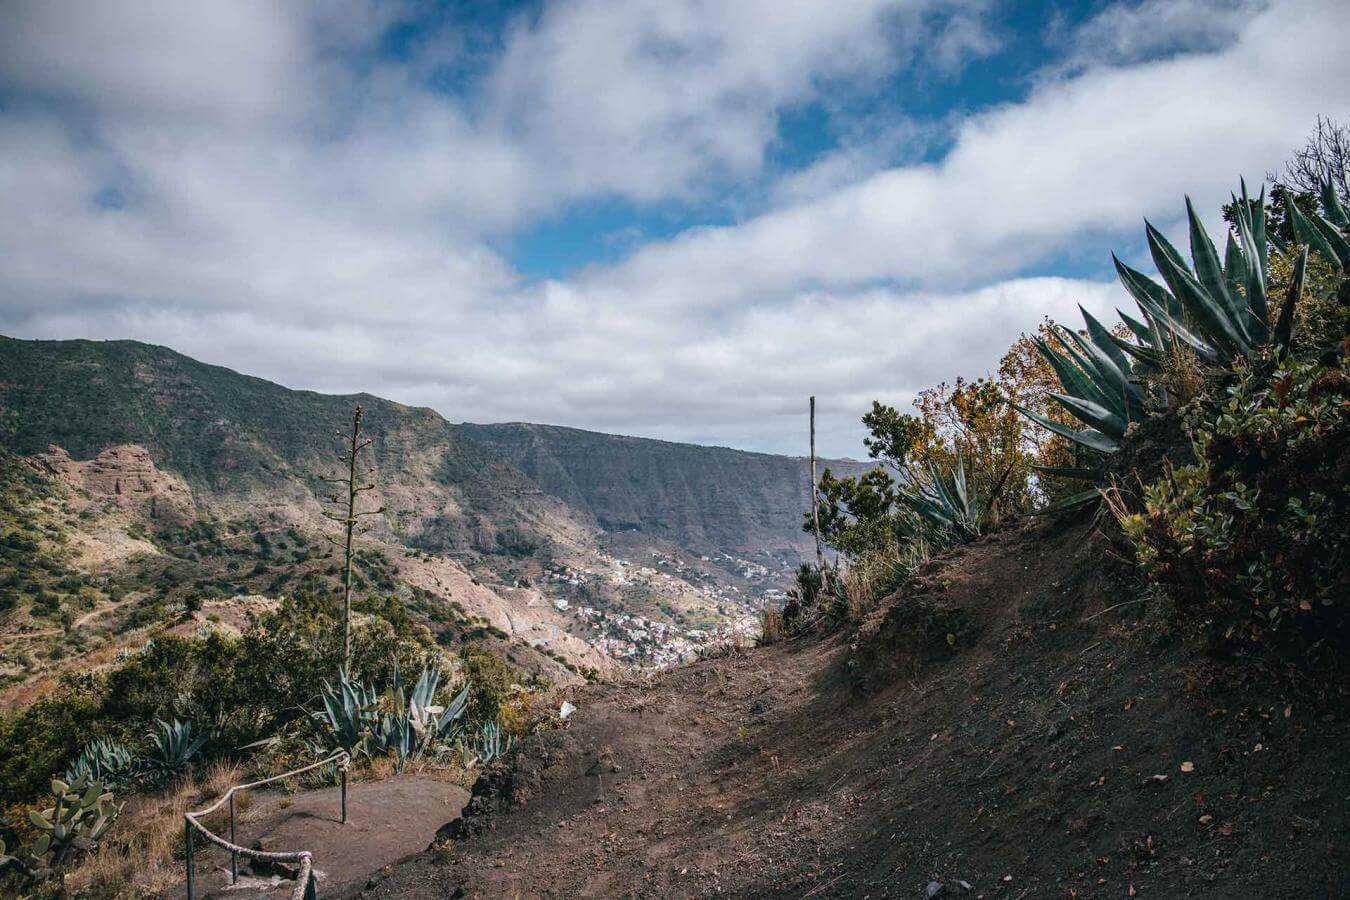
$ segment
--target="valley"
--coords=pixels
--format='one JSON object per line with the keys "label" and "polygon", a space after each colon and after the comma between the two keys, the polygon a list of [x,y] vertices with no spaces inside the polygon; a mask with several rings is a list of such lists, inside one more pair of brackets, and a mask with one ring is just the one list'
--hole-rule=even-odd
{"label": "valley", "polygon": [[[70,667],[136,647],[159,626],[181,633],[238,632],[251,615],[285,595],[334,593],[339,574],[319,476],[331,473],[336,427],[361,403],[372,438],[372,506],[384,509],[358,544],[357,596],[396,596],[443,647],[481,641],[524,668],[566,684],[629,666],[663,666],[691,658],[701,646],[754,636],[764,602],[780,601],[809,542],[799,525],[809,480],[804,460],[531,425],[455,426],[433,413],[366,396],[341,398],[296,391],[191,360],[166,349],[131,343],[0,341],[0,433],[15,506],[14,514],[32,520],[28,539],[42,551],[10,574],[3,601],[12,611],[0,626],[0,703],[28,703]],[[28,571],[49,556],[54,569],[43,578]],[[835,460],[836,469],[860,472],[866,464]]]}

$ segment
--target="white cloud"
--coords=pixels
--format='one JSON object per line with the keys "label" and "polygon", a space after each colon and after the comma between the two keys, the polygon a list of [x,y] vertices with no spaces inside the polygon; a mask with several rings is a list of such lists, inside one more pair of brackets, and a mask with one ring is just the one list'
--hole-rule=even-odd
{"label": "white cloud", "polygon": [[1269,8],[1268,0],[1144,0],[1140,2],[1121,3],[1106,7],[1067,36],[1069,51],[1063,61],[1053,68],[1056,72],[1075,71],[1102,65],[1124,65],[1176,54],[1220,49],[1235,41],[1253,17]]}
{"label": "white cloud", "polygon": [[[94,16],[67,30],[68,7],[10,4],[0,15],[0,252],[0,331],[32,337],[137,337],[299,387],[369,391],[436,407],[453,419],[526,419],[797,451],[801,401],[814,392],[828,411],[827,451],[858,453],[856,417],[873,397],[901,401],[936,380],[987,372],[1009,341],[1045,314],[1072,320],[1078,300],[1099,312],[1122,300],[1116,287],[1086,279],[1024,278],[1054,252],[1083,247],[1085,236],[1134,232],[1142,215],[1175,217],[1185,190],[1213,209],[1240,175],[1272,169],[1320,113],[1342,112],[1350,64],[1337,45],[1350,20],[1343,4],[1291,3],[1253,17],[1220,49],[1045,78],[1025,101],[955,122],[952,151],[938,163],[877,170],[896,145],[850,147],[779,187],[771,212],[726,228],[696,230],[640,249],[627,261],[559,282],[527,283],[485,242],[572,199],[615,193],[637,200],[692,198],[758,178],[780,111],[840,82],[891,72],[935,51],[915,48],[961,17],[952,5],[772,4],[652,3],[613,7],[582,0],[548,6],[537,20],[518,24],[480,86],[458,96],[434,92],[421,80],[425,59],[408,66],[364,55],[363,36],[399,11],[353,3],[350,20],[290,4],[204,6],[198,18],[171,11],[147,32],[172,45],[172,29],[220,35],[195,68],[182,47],[155,60],[137,27],[151,7],[126,5],[123,23]],[[952,30],[953,60],[988,45]],[[125,206],[105,209],[94,197],[114,187]],[[923,139],[894,122],[892,140]],[[452,40],[424,52],[459,52]]]}
{"label": "white cloud", "polygon": [[598,290],[632,294],[639,290],[657,308],[746,302],[808,282],[844,286],[883,279],[922,284],[970,284],[1025,266],[1086,232],[1136,228],[1142,215],[1176,217],[1183,193],[1190,192],[1202,208],[1217,207],[1243,173],[1259,177],[1281,159],[1319,113],[1346,105],[1350,58],[1338,52],[1340,37],[1350,25],[1350,7],[1295,3],[1304,14],[1280,8],[1252,21],[1242,41],[1223,53],[1188,56],[1126,68],[1096,69],[1074,78],[1043,84],[1025,101],[970,118],[957,132],[953,150],[938,164],[891,169],[807,203],[777,211],[743,224],[686,234],[669,243],[647,247],[622,266],[595,279]]}

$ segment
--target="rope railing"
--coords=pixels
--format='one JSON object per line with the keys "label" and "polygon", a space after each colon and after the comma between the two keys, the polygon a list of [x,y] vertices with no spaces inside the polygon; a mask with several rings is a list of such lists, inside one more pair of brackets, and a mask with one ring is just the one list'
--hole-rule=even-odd
{"label": "rope railing", "polygon": [[[242,856],[258,861],[299,863],[299,868],[291,900],[316,900],[317,894],[311,852],[307,850],[291,851],[265,851],[248,848],[236,844],[235,793],[251,790],[308,772],[334,763],[338,764],[340,775],[340,821],[345,824],[347,820],[347,792],[350,755],[344,750],[338,750],[326,758],[307,766],[257,781],[232,787],[214,803],[200,810],[186,812],[184,825],[187,879],[186,883],[188,900],[195,900],[194,843],[194,830],[207,841],[231,853],[231,885],[238,882],[238,858]],[[198,818],[210,815],[228,802],[230,840],[217,835],[200,822]]]}

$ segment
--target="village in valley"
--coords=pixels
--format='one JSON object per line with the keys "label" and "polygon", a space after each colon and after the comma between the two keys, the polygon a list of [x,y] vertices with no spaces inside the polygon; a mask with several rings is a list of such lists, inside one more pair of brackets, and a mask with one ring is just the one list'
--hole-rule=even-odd
{"label": "village in valley", "polygon": [[[558,613],[574,621],[570,631],[608,656],[647,668],[662,668],[695,658],[702,648],[726,642],[751,642],[758,632],[761,613],[766,604],[781,604],[786,595],[783,586],[789,583],[795,570],[788,553],[761,552],[761,563],[724,553],[691,557],[650,549],[639,562],[599,549],[586,567],[556,564],[546,569],[541,587]],[[632,609],[632,598],[641,598],[646,616]]]}

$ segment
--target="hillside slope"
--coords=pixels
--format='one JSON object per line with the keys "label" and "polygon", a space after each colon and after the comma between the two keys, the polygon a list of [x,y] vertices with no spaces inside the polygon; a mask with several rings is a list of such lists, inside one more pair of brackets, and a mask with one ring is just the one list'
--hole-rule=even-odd
{"label": "hillside slope", "polygon": [[[50,484],[34,488],[49,506],[43,540],[62,544],[63,563],[49,571],[26,570],[0,587],[0,703],[18,702],[90,652],[112,653],[141,630],[209,603],[222,616],[231,598],[335,591],[338,579],[322,497],[332,492],[320,477],[337,473],[338,436],[358,402],[364,409],[374,490],[363,499],[384,513],[365,519],[357,591],[398,594],[448,642],[489,635],[512,644],[533,669],[566,679],[619,658],[652,664],[676,658],[721,628],[744,627],[765,592],[782,587],[798,560],[807,479],[800,460],[546,428],[549,459],[570,461],[566,483],[535,467],[551,488],[544,491],[484,429],[452,425],[434,411],[403,406],[371,395],[333,396],[291,389],[135,341],[28,341],[0,338],[0,447],[16,484],[28,482],[28,463]],[[595,502],[608,485],[622,503]],[[60,646],[67,626],[77,638],[72,647]],[[631,483],[651,474],[655,489]]]}
{"label": "hillside slope", "polygon": [[[638,531],[700,552],[805,549],[809,541],[801,529],[801,512],[810,504],[810,476],[808,459],[589,432],[571,428],[521,423],[461,426],[468,434],[522,471],[543,489],[576,509],[587,511],[607,531]],[[874,465],[848,460],[825,460],[837,474],[855,474]]]}
{"label": "hillside slope", "polygon": [[1115,606],[1138,593],[1130,572],[1113,567],[1090,526],[1037,523],[997,534],[934,559],[905,594],[892,597],[848,644],[811,638],[702,661],[636,684],[585,688],[569,728],[534,738],[480,779],[464,817],[447,826],[439,847],[399,865],[361,894],[372,898],[532,896],[947,897],[1334,897],[1350,891],[1344,856],[1350,835],[1350,765],[1342,751],[1349,734],[1342,699],[1296,696],[1252,671],[1199,660],[1155,625],[1156,615],[1139,604]]}
{"label": "hillside slope", "polygon": [[485,550],[548,538],[577,537],[589,530],[561,504],[542,494],[521,474],[463,436],[432,410],[407,407],[369,395],[335,396],[288,389],[274,383],[196,361],[168,349],[129,341],[22,341],[0,337],[0,441],[22,454],[41,453],[54,444],[82,461],[118,444],[143,446],[160,468],[178,474],[192,487],[199,509],[231,517],[245,507],[277,513],[289,519],[315,520],[324,488],[317,476],[335,471],[336,431],[349,421],[354,403],[363,405],[379,489],[377,503],[390,509],[379,526],[414,544],[449,550]]}

